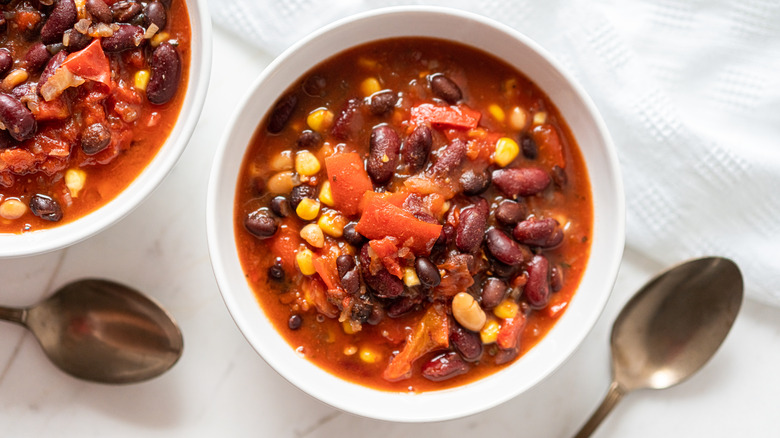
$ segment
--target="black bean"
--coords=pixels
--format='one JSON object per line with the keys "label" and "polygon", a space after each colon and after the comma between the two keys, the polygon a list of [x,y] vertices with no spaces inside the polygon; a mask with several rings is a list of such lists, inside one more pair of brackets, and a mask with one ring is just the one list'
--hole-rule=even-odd
{"label": "black bean", "polygon": [[111,10],[103,0],[86,0],[85,7],[87,11],[95,22],[110,23],[113,19],[113,15]]}
{"label": "black bean", "polygon": [[396,131],[391,127],[387,125],[380,125],[373,128],[370,138],[369,155],[366,165],[367,172],[373,182],[378,185],[382,185],[388,182],[395,175],[401,143]]}
{"label": "black bean", "polygon": [[[114,53],[132,49],[139,47],[145,41],[144,36],[145,32],[143,28],[139,26],[127,24],[119,24],[118,29],[114,31],[113,35],[101,39],[101,46],[105,52]],[[155,51],[159,50],[159,48],[169,43],[162,43]],[[151,78],[150,83],[151,86]]]}
{"label": "black bean", "polygon": [[336,264],[338,272],[339,277],[343,277],[345,275],[350,271],[356,268],[356,263],[353,256],[343,254],[338,256],[336,260]]}
{"label": "black bean", "polygon": [[496,228],[492,228],[486,234],[486,245],[491,255],[503,263],[509,265],[516,266],[522,263],[532,255],[528,248],[524,247],[516,242],[502,231]]}
{"label": "black bean", "polygon": [[392,301],[387,307],[386,314],[392,318],[397,318],[409,313],[419,305],[421,301],[421,297],[418,295],[416,296],[404,296]]}
{"label": "black bean", "polygon": [[513,231],[513,237],[519,242],[531,246],[536,246],[544,248],[552,248],[561,244],[563,240],[564,234],[560,224],[554,218],[545,218],[539,219],[534,217],[517,224]]}
{"label": "black bean", "polygon": [[521,196],[525,197],[534,195],[544,190],[551,182],[550,176],[542,169],[530,168],[517,168],[501,169],[493,171],[492,177],[493,183],[502,192],[506,195],[512,197]]}
{"label": "black bean", "polygon": [[449,336],[449,340],[455,348],[466,361],[473,362],[477,361],[481,358],[483,351],[482,343],[479,335],[464,328],[456,322],[451,324]]}
{"label": "black bean", "polygon": [[314,97],[321,97],[324,93],[326,89],[327,85],[327,81],[322,76],[316,75],[312,75],[307,78],[304,82],[302,86],[303,91],[307,94]]}
{"label": "black bean", "polygon": [[369,108],[372,114],[379,116],[383,115],[391,111],[395,106],[398,99],[396,94],[392,91],[386,90],[372,95],[369,102]]}
{"label": "black bean", "polygon": [[60,205],[57,201],[48,196],[39,194],[34,194],[29,202],[29,208],[34,215],[42,219],[53,222],[57,222],[61,220],[63,215]]}
{"label": "black bean", "polygon": [[496,207],[495,214],[495,218],[500,224],[508,226],[513,226],[527,217],[528,213],[527,206],[523,203],[510,200],[504,200]]}
{"label": "black bean", "polygon": [[288,94],[279,99],[276,103],[269,117],[267,128],[268,132],[275,134],[281,132],[285,127],[298,103],[298,97],[294,94]]}
{"label": "black bean", "polygon": [[431,89],[435,95],[451,104],[455,104],[463,97],[460,88],[450,79],[442,74],[437,74],[430,76],[429,81]]}
{"label": "black bean", "polygon": [[345,273],[340,279],[341,284],[344,290],[350,295],[357,295],[360,291],[360,274],[357,268],[353,268],[353,269]]}
{"label": "black bean", "polygon": [[49,17],[41,29],[41,39],[44,44],[53,44],[62,42],[64,32],[73,26],[77,21],[77,9],[74,0],[58,0],[56,5],[50,14]]}
{"label": "black bean", "polygon": [[529,305],[533,308],[538,309],[546,307],[549,301],[550,295],[550,274],[549,263],[547,259],[544,255],[535,255],[531,261],[527,264],[528,280],[524,287],[524,295]]}
{"label": "black bean", "polygon": [[370,319],[373,312],[373,304],[367,299],[361,299],[353,301],[350,316],[350,320],[356,321],[362,324],[366,322]]}
{"label": "black bean", "polygon": [[63,38],[63,41],[67,40],[68,43],[65,49],[70,53],[81,50],[87,47],[91,42],[93,38],[88,35],[80,33],[74,29],[70,29],[65,32],[68,38]]}
{"label": "black bean", "polygon": [[478,202],[474,205],[461,211],[458,225],[456,229],[456,245],[461,252],[466,253],[471,253],[477,250],[483,241],[485,228],[487,223],[488,213],[488,208],[487,201],[480,197]]}
{"label": "black bean", "polygon": [[0,93],[0,120],[5,126],[9,134],[17,141],[23,141],[33,137],[36,131],[36,122],[34,117],[28,108],[17,99],[5,93]]}
{"label": "black bean", "polygon": [[448,352],[435,357],[423,365],[421,369],[422,376],[429,380],[437,382],[449,379],[468,372],[470,368],[468,364],[455,352]]}
{"label": "black bean", "polygon": [[158,1],[153,1],[148,3],[145,9],[144,15],[145,15],[144,23],[147,28],[152,24],[155,24],[159,30],[165,29],[167,22],[167,13],[165,8],[163,4]]}
{"label": "black bean", "polygon": [[492,309],[502,302],[506,294],[508,287],[504,281],[494,277],[488,277],[484,282],[481,293],[481,304],[484,309]]}
{"label": "black bean", "polygon": [[94,123],[86,128],[82,135],[81,142],[81,149],[88,155],[93,155],[102,151],[110,144],[111,138],[111,132],[101,123]]}
{"label": "black bean", "polygon": [[301,316],[297,314],[292,314],[288,320],[288,328],[292,330],[298,330],[302,325],[302,318]]}
{"label": "black bean", "polygon": [[558,165],[554,165],[551,170],[552,178],[553,182],[557,188],[561,188],[565,187],[568,180],[567,174],[565,170]]}
{"label": "black bean", "polygon": [[151,72],[149,82],[147,86],[146,92],[148,100],[153,104],[160,105],[168,102],[176,95],[181,77],[181,59],[176,47],[164,41],[153,51],[150,63],[150,68]]}
{"label": "black bean", "polygon": [[13,58],[10,51],[5,48],[0,48],[0,78],[5,77],[8,72],[9,72],[13,65]]}
{"label": "black bean", "polygon": [[322,137],[319,133],[309,130],[304,130],[299,136],[296,142],[297,146],[301,149],[307,149],[314,148],[318,146],[322,143]]}
{"label": "black bean", "polygon": [[409,168],[410,173],[416,173],[424,168],[431,150],[433,140],[430,128],[424,125],[416,127],[404,143],[402,153],[403,159]]}
{"label": "black bean", "polygon": [[42,69],[48,62],[51,57],[51,54],[43,43],[38,42],[31,46],[26,53],[23,59],[23,62],[26,69],[31,72],[36,72]]}
{"label": "black bean", "polygon": [[253,235],[258,238],[263,239],[273,236],[276,232],[278,226],[276,220],[270,216],[265,209],[260,209],[253,211],[246,216],[244,223],[245,228]]}
{"label": "black bean", "polygon": [[143,6],[139,3],[135,1],[120,1],[113,4],[110,9],[111,9],[112,14],[114,22],[127,23],[131,21],[142,12]]}
{"label": "black bean", "polygon": [[351,245],[357,248],[362,247],[366,243],[367,239],[355,230],[356,223],[352,222],[344,226],[343,233],[343,238]]}
{"label": "black bean", "polygon": [[491,275],[502,278],[507,279],[514,276],[519,270],[519,266],[515,265],[516,266],[506,264],[494,258],[491,258],[490,265]]}
{"label": "black bean", "polygon": [[418,257],[415,261],[415,269],[418,277],[422,285],[426,287],[435,287],[439,285],[441,281],[441,276],[437,266],[428,259],[424,257]]}
{"label": "black bean", "polygon": [[304,184],[296,186],[292,189],[290,197],[290,203],[293,209],[297,209],[297,208],[301,201],[305,198],[316,199],[316,189],[310,185]]}
{"label": "black bean", "polygon": [[459,181],[463,190],[463,193],[469,196],[478,195],[484,192],[489,188],[491,181],[491,175],[488,171],[477,172],[472,169],[470,169],[462,174]]}
{"label": "black bean", "polygon": [[285,196],[276,196],[271,200],[270,205],[271,211],[277,216],[282,218],[290,216],[292,213],[292,209],[288,200]]}
{"label": "black bean", "polygon": [[284,280],[285,274],[283,267],[278,263],[273,264],[275,265],[270,266],[268,270],[268,274],[269,278],[279,281]]}
{"label": "black bean", "polygon": [[527,133],[523,133],[520,137],[519,141],[524,158],[532,159],[536,159],[538,155],[538,147],[536,143],[531,135]]}

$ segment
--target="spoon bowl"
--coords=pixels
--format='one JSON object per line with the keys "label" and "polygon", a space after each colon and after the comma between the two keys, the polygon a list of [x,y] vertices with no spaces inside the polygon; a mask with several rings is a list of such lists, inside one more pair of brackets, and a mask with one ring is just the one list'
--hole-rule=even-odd
{"label": "spoon bowl", "polygon": [[132,288],[108,280],[88,279],[67,284],[41,303],[25,309],[0,308],[0,318],[17,323],[29,329],[35,336],[46,354],[56,366],[72,376],[93,382],[119,384],[139,382],[158,376],[173,366],[182,354],[183,346],[182,333],[171,315],[157,303]]}
{"label": "spoon bowl", "polygon": [[588,437],[624,395],[636,389],[665,389],[684,381],[707,363],[725,339],[737,316],[743,299],[743,280],[739,268],[730,260],[718,257],[709,257],[690,261],[674,267],[656,276],[631,298],[620,313],[613,326],[611,341],[613,381],[603,402],[575,437]]}

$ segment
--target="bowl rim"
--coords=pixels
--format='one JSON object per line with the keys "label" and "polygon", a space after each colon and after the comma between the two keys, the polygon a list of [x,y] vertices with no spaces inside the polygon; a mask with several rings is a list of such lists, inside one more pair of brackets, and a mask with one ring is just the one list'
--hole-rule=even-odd
{"label": "bowl rim", "polygon": [[[207,191],[207,238],[211,263],[223,300],[239,330],[253,348],[278,374],[301,390],[327,404],[347,412],[370,418],[389,421],[412,422],[440,421],[472,415],[498,405],[533,387],[558,369],[576,350],[593,327],[603,311],[617,276],[625,240],[625,204],[622,180],[616,150],[605,124],[594,103],[579,84],[548,52],[530,38],[507,26],[486,17],[456,9],[434,6],[394,6],[360,13],[341,19],[323,27],[295,43],[270,63],[251,86],[231,118],[216,151]],[[544,353],[541,348],[571,312],[578,295],[584,293],[579,287],[568,310],[542,341],[509,367],[471,383],[450,389],[413,394],[386,392],[359,385],[336,377],[297,355],[272,326],[242,275],[232,281],[228,270],[236,262],[241,275],[242,269],[235,253],[235,237],[232,217],[237,175],[226,175],[227,154],[232,146],[239,149],[242,161],[248,142],[238,145],[235,140],[237,126],[242,121],[244,111],[263,85],[298,51],[314,41],[359,23],[410,13],[433,19],[457,19],[471,21],[513,38],[513,43],[524,45],[561,76],[592,120],[596,135],[603,141],[599,147],[607,167],[604,177],[612,184],[605,196],[609,198],[614,215],[609,226],[614,238],[606,247],[606,264],[600,271],[599,283],[603,289],[578,327],[566,344],[552,347],[560,350],[553,365],[548,366],[523,385],[508,389],[494,382],[506,379],[507,371]],[[467,400],[472,388],[482,385],[491,380],[489,388],[502,390],[494,398],[484,398],[478,406],[453,407],[450,399]],[[372,35],[349,43],[310,64],[308,69],[350,47],[389,37]],[[273,333],[270,338],[259,337],[255,327],[258,323],[266,331],[269,325]],[[283,86],[276,89],[274,99],[304,72],[300,71]],[[395,404],[393,409],[376,410],[373,401]],[[231,202],[227,213],[215,207],[227,197]],[[439,401],[445,403],[446,408],[431,412],[428,408]],[[484,50],[477,46],[446,36],[441,38]],[[257,316],[259,310],[260,321],[254,322],[248,319],[247,312]],[[312,375],[303,378],[295,373],[300,368]],[[231,288],[235,283],[239,284],[241,295]],[[346,393],[354,396],[355,401],[345,401]],[[591,248],[591,258],[595,239],[596,220],[594,216],[594,242]],[[244,308],[253,300],[255,309]],[[254,127],[260,123],[261,118],[255,118]],[[590,258],[586,272],[592,271]],[[407,33],[396,37],[414,36]],[[591,174],[590,166],[586,159],[586,166]],[[271,107],[271,101],[262,115]],[[477,393],[486,393],[484,387]],[[244,296],[247,291],[253,296]]]}
{"label": "bowl rim", "polygon": [[173,169],[186,148],[200,118],[210,82],[212,55],[212,25],[206,0],[185,0],[189,16],[191,31],[191,60],[186,94],[177,120],[169,136],[156,154],[136,178],[121,192],[113,199],[92,212],[70,222],[50,228],[18,234],[12,233],[0,233],[0,259],[38,255],[68,247],[99,233],[115,224],[134,210],[159,186]]}

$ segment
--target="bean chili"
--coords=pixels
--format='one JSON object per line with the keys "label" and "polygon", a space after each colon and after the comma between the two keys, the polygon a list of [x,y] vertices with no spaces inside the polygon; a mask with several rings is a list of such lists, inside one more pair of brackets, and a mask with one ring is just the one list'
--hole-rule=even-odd
{"label": "bean chili", "polygon": [[487,375],[514,361],[543,337],[562,314],[577,287],[589,256],[592,221],[590,186],[582,157],[566,124],[547,96],[522,74],[488,54],[457,44],[433,39],[413,38],[374,42],[337,55],[309,71],[281,97],[258,128],[245,156],[237,187],[235,209],[236,239],[242,266],[262,308],[291,346],[317,365],[342,378],[382,390],[419,392],[458,386]]}
{"label": "bean chili", "polygon": [[189,70],[191,32],[185,0],[52,0],[11,0],[0,2],[0,166],[0,233],[18,233],[47,228],[78,219],[107,203],[127,187],[153,158],[172,130],[182,104]]}

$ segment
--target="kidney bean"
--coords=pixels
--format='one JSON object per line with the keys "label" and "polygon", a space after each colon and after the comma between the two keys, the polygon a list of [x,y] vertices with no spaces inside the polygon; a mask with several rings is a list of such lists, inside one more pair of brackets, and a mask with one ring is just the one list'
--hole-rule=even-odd
{"label": "kidney bean", "polygon": [[513,226],[524,219],[528,214],[527,206],[523,203],[509,200],[504,200],[497,206],[494,214],[496,219],[500,224],[508,226]]}
{"label": "kidney bean", "polygon": [[11,136],[6,130],[0,130],[0,150],[10,148],[18,145],[18,142],[14,139]]}
{"label": "kidney bean", "polygon": [[518,265],[531,256],[530,250],[514,241],[502,231],[496,228],[491,228],[486,234],[486,241],[487,247],[491,255],[503,263],[514,266]]}
{"label": "kidney bean", "polygon": [[492,175],[493,183],[506,195],[512,197],[521,196],[525,197],[534,195],[542,191],[549,185],[551,180],[548,174],[540,168],[512,168],[495,170]]}
{"label": "kidney bean", "polygon": [[360,111],[361,101],[357,99],[350,99],[336,118],[331,129],[331,133],[336,139],[344,141],[355,138],[362,127],[363,123],[363,118]]}
{"label": "kidney bean", "polygon": [[372,114],[379,116],[383,115],[393,110],[398,99],[397,95],[394,92],[387,90],[372,95],[369,102],[369,108]]}
{"label": "kidney bean", "polygon": [[167,23],[167,13],[164,5],[158,1],[152,1],[147,4],[144,13],[145,17],[144,22],[145,26],[148,27],[152,24],[154,24],[161,30],[165,28]]}
{"label": "kidney bean", "polygon": [[[91,42],[93,38],[88,35],[80,33],[74,29],[70,29],[65,32],[67,35],[68,46],[67,44],[66,49],[69,52],[75,52],[83,49],[87,47]],[[63,37],[63,42],[65,39]]]}
{"label": "kidney bean", "polygon": [[409,136],[404,143],[402,152],[403,160],[407,165],[411,173],[416,173],[424,168],[432,146],[432,134],[429,127],[422,125],[417,127]]}
{"label": "kidney bean", "polygon": [[513,233],[514,238],[519,242],[527,245],[545,248],[552,248],[562,244],[564,233],[557,220],[551,218],[544,218],[540,219],[534,218],[530,218],[519,223],[515,227]]}
{"label": "kidney bean", "polygon": [[[101,45],[104,51],[111,53],[120,52],[138,47],[145,41],[144,36],[145,32],[143,28],[139,26],[127,24],[119,24],[117,29],[112,36],[101,38]],[[159,48],[169,44],[164,42],[155,50],[155,54]],[[153,53],[152,59],[155,58]],[[151,86],[151,78],[150,83]]]}
{"label": "kidney bean", "polygon": [[167,9],[170,9],[172,2],[172,0],[160,0]]}
{"label": "kidney bean", "polygon": [[557,165],[554,165],[551,171],[553,183],[554,183],[556,187],[561,188],[565,186],[568,180],[567,174],[564,169]]}
{"label": "kidney bean", "polygon": [[12,67],[14,62],[11,53],[8,49],[4,48],[0,48],[0,78],[5,77]]}
{"label": "kidney bean", "polygon": [[292,330],[297,330],[301,327],[303,320],[302,322],[302,317],[298,314],[292,314],[288,320],[288,328]]}
{"label": "kidney bean", "polygon": [[283,196],[276,196],[271,200],[270,204],[270,208],[273,213],[279,217],[283,218],[292,215],[292,209],[289,202],[287,198]]}
{"label": "kidney bean", "polygon": [[31,46],[26,53],[23,59],[23,62],[26,69],[31,72],[36,72],[42,69],[47,63],[52,56],[44,44],[38,42]]}
{"label": "kidney bean", "polygon": [[564,277],[562,269],[559,265],[555,265],[551,267],[550,273],[551,271],[550,280],[550,285],[552,292],[557,292],[561,290],[563,286],[564,282]]}
{"label": "kidney bean", "polygon": [[449,340],[465,361],[473,362],[477,361],[481,358],[483,351],[483,346],[479,334],[467,330],[457,323],[452,323],[449,335]]}
{"label": "kidney bean", "polygon": [[506,264],[497,260],[497,259],[490,260],[491,271],[492,275],[502,278],[510,278],[514,276],[519,270],[519,266],[515,266]]}
{"label": "kidney bean", "polygon": [[400,140],[397,134],[393,128],[387,125],[380,125],[373,128],[370,139],[369,155],[366,166],[367,173],[375,184],[382,185],[388,182],[394,176],[397,165],[400,148]]}
{"label": "kidney bean", "polygon": [[499,349],[494,358],[496,364],[499,365],[507,363],[513,360],[518,356],[519,352],[519,348],[513,348],[509,349]]}
{"label": "kidney bean", "polygon": [[110,6],[114,22],[127,23],[131,21],[142,12],[143,6],[138,2],[126,0],[127,1],[119,1]]}
{"label": "kidney bean", "polygon": [[439,285],[441,281],[441,276],[437,266],[433,264],[430,260],[424,257],[418,257],[415,261],[415,270],[422,285],[426,287],[435,287]]}
{"label": "kidney bean", "polygon": [[306,130],[301,133],[296,141],[298,148],[303,149],[309,149],[314,148],[318,146],[322,143],[322,136],[318,133],[310,130]]}
{"label": "kidney bean", "polygon": [[49,60],[39,78],[37,86],[37,90],[40,94],[41,87],[48,81],[48,79],[52,76],[56,70],[64,61],[68,54],[64,51],[60,51]]}
{"label": "kidney bean", "polygon": [[374,295],[380,298],[391,298],[396,297],[402,294],[404,290],[403,282],[397,277],[391,274],[384,267],[374,275],[371,274],[369,266],[370,266],[369,245],[365,244],[361,249],[360,256],[360,265],[364,282],[372,291]]}
{"label": "kidney bean", "polygon": [[298,103],[298,97],[294,94],[288,94],[279,99],[272,110],[267,127],[268,132],[275,134],[281,132],[284,127],[285,127]]}
{"label": "kidney bean", "polygon": [[459,221],[456,230],[456,245],[459,250],[464,253],[471,253],[476,251],[482,243],[488,216],[488,205],[486,200],[480,198],[478,202],[474,205],[461,211]]}
{"label": "kidney bean", "polygon": [[7,21],[4,15],[0,13],[0,33],[5,33],[7,29]]}
{"label": "kidney bean", "polygon": [[58,202],[48,196],[36,194],[32,196],[29,202],[29,208],[34,215],[42,219],[53,222],[59,222],[62,218],[62,211]]}
{"label": "kidney bean", "polygon": [[308,77],[304,82],[302,86],[303,91],[307,94],[314,97],[322,97],[324,93],[327,86],[327,80],[321,76],[317,75],[313,75]]}
{"label": "kidney bean", "polygon": [[245,227],[253,236],[263,239],[273,236],[276,232],[278,226],[276,220],[269,215],[265,209],[258,209],[248,214],[243,222]]}
{"label": "kidney bean", "polygon": [[519,141],[524,158],[532,159],[532,160],[537,158],[538,154],[538,148],[536,142],[528,132],[521,134]]}
{"label": "kidney bean", "polygon": [[502,302],[508,289],[506,282],[494,277],[488,277],[483,284],[481,292],[481,304],[484,309],[492,309]]}
{"label": "kidney bean", "polygon": [[429,380],[437,382],[445,380],[467,373],[471,367],[455,352],[448,352],[435,357],[423,365],[421,369],[422,376]]}
{"label": "kidney bean", "polygon": [[445,174],[455,169],[463,161],[466,156],[467,148],[467,143],[463,140],[459,138],[456,138],[439,153],[437,160],[432,169],[434,174]]}
{"label": "kidney bean", "polygon": [[33,137],[36,130],[36,122],[34,117],[28,108],[17,99],[5,93],[0,93],[0,121],[5,125],[8,132],[16,141],[23,141]]}
{"label": "kidney bean", "polygon": [[59,0],[41,29],[41,41],[45,44],[54,44],[62,41],[63,33],[73,26],[78,19],[76,6],[73,0]]}
{"label": "kidney bean", "polygon": [[93,21],[105,23],[110,23],[113,19],[113,15],[111,10],[103,0],[86,0],[85,5],[86,10],[92,17]]}
{"label": "kidney bean", "polygon": [[476,172],[472,169],[470,169],[462,174],[459,181],[463,189],[463,193],[469,196],[481,194],[489,188],[491,181],[491,175],[488,171]]}
{"label": "kidney bean", "polygon": [[177,91],[181,77],[181,59],[176,48],[172,45],[166,42],[161,44],[153,51],[150,63],[151,74],[146,91],[147,97],[151,103],[159,105],[166,103],[174,97]]}
{"label": "kidney bean", "polygon": [[447,246],[452,240],[456,233],[456,229],[450,224],[443,224],[439,237],[435,243],[436,246]]}
{"label": "kidney bean", "polygon": [[355,230],[356,223],[352,222],[344,226],[343,233],[343,238],[351,245],[357,248],[363,246],[367,241],[367,239]]}
{"label": "kidney bean", "polygon": [[462,94],[460,88],[450,79],[442,74],[435,74],[430,76],[429,81],[432,92],[437,96],[450,104],[454,104],[462,98]]}
{"label": "kidney bean", "polygon": [[93,155],[102,151],[110,144],[111,138],[111,133],[102,123],[93,123],[86,128],[81,137],[81,149],[88,155]]}
{"label": "kidney bean", "polygon": [[302,184],[294,187],[291,192],[290,199],[290,203],[293,209],[297,209],[297,208],[301,201],[305,198],[316,199],[316,189],[311,186],[306,184]]}
{"label": "kidney bean", "polygon": [[387,316],[391,318],[398,318],[412,311],[423,299],[418,295],[413,296],[403,296],[391,302],[387,308],[386,311]]}
{"label": "kidney bean", "polygon": [[550,295],[550,283],[549,278],[550,274],[549,263],[547,259],[544,255],[535,255],[527,265],[528,279],[524,289],[524,294],[529,305],[533,308],[538,309],[546,307],[549,301]]}

